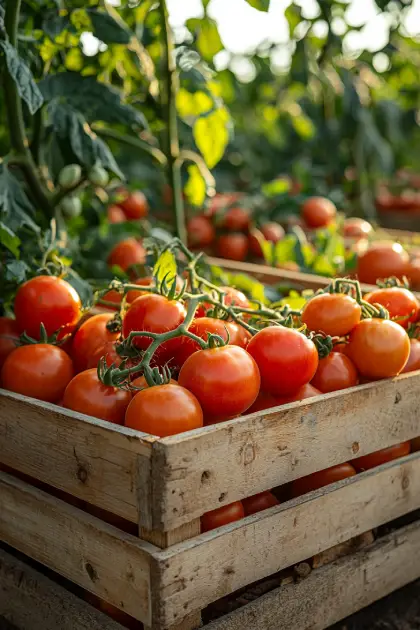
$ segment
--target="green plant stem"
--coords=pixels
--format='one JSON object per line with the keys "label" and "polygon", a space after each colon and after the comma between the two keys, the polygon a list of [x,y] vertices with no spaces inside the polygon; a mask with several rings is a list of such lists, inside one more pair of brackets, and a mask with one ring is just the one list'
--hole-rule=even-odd
{"label": "green plant stem", "polygon": [[[9,127],[10,139],[12,148],[18,158],[18,162],[24,175],[30,191],[35,201],[40,207],[45,212],[50,216],[52,213],[52,208],[47,193],[44,189],[38,175],[36,165],[29,149],[29,143],[26,135],[23,115],[22,102],[13,79],[7,71],[4,74],[4,95]],[[21,0],[7,0],[6,4],[5,23],[5,28],[11,44],[17,48],[17,34],[20,10],[21,4]]]}
{"label": "green plant stem", "polygon": [[154,147],[134,136],[129,136],[110,129],[101,128],[93,124],[92,128],[98,136],[114,140],[121,143],[141,150],[151,155],[160,165],[165,166],[167,165],[167,159],[164,153],[158,148]]}
{"label": "green plant stem", "polygon": [[160,8],[163,37],[165,72],[166,75],[164,79],[165,85],[161,92],[162,96],[165,98],[164,109],[166,121],[166,146],[168,166],[168,174],[169,180],[172,186],[173,202],[177,235],[181,242],[186,243],[187,239],[185,215],[182,193],[182,185],[180,168],[177,162],[180,152],[179,148],[178,127],[176,105],[176,67],[175,63],[173,39],[168,19],[168,13],[166,4],[166,0],[160,0],[159,4]]}

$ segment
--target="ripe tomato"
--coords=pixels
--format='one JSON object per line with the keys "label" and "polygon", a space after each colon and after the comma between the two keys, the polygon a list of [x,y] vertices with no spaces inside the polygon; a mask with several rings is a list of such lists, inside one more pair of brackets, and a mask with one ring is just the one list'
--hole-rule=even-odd
{"label": "ripe tomato", "polygon": [[[223,286],[219,288],[224,292],[223,304],[229,307],[231,306],[235,306],[247,309],[251,307],[250,303],[246,297],[242,292],[237,289],[230,287]],[[206,315],[208,311],[214,309],[214,305],[210,303],[205,302],[200,304],[197,309],[195,317],[197,318],[202,317]]]}
{"label": "ripe tomato", "polygon": [[411,450],[411,445],[410,440],[381,450],[380,450],[368,455],[353,459],[351,463],[358,472],[370,469],[385,463],[405,456],[409,454]]}
{"label": "ripe tomato", "polygon": [[107,262],[110,267],[115,266],[119,266],[124,272],[130,267],[137,264],[145,264],[146,252],[141,243],[132,237],[128,238],[123,240],[113,247],[107,259]]}
{"label": "ripe tomato", "polygon": [[282,226],[275,222],[267,222],[266,224],[262,225],[260,229],[253,229],[250,234],[249,239],[249,247],[251,252],[256,256],[263,257],[263,252],[260,243],[261,238],[273,243],[276,243],[284,238],[285,232]]}
{"label": "ripe tomato", "polygon": [[21,285],[16,294],[14,305],[14,311],[19,332],[25,332],[36,340],[40,338],[40,323],[44,324],[47,334],[51,335],[63,326],[76,323],[81,316],[81,300],[74,288],[66,281],[58,277],[42,275],[35,277]]}
{"label": "ripe tomato", "polygon": [[230,504],[221,507],[206,513],[201,518],[201,531],[206,532],[236,521],[240,520],[245,517],[245,512],[242,504],[239,500]]}
{"label": "ripe tomato", "polygon": [[60,400],[66,387],[73,376],[73,364],[70,358],[61,348],[48,344],[32,344],[19,347],[9,354],[3,366],[1,374],[1,380],[4,388],[14,392],[48,402],[54,403]]}
{"label": "ripe tomato", "polygon": [[343,463],[295,480],[292,482],[291,489],[292,497],[297,497],[312,491],[349,477],[356,475],[356,469],[349,463]]}
{"label": "ripe tomato", "polygon": [[117,223],[121,223],[127,221],[127,219],[125,215],[123,210],[117,205],[112,205],[108,207],[107,211],[107,215],[109,223],[113,224]]}
{"label": "ripe tomato", "polygon": [[413,372],[411,371],[420,370],[420,340],[411,338],[410,341],[410,352],[408,360],[401,373]]}
{"label": "ripe tomato", "polygon": [[409,269],[408,267],[407,275],[410,281],[410,286],[417,291],[420,287],[420,257],[415,257],[409,264]]}
{"label": "ripe tomato", "polygon": [[367,318],[359,323],[350,334],[347,354],[352,360],[361,376],[373,380],[393,377],[401,372],[407,362],[410,352],[410,340],[404,329],[393,321],[376,318],[371,319]]}
{"label": "ripe tomato", "polygon": [[135,191],[128,194],[123,201],[119,201],[118,204],[122,209],[127,219],[132,220],[136,220],[141,219],[147,216],[149,211],[149,205],[146,196],[140,191]]}
{"label": "ripe tomato", "polygon": [[97,305],[102,309],[111,310],[118,310],[121,304],[122,298],[122,294],[115,290],[111,290],[104,294],[102,298],[104,301],[111,302],[114,306],[102,304]]}
{"label": "ripe tomato", "polygon": [[303,309],[301,318],[303,323],[306,324],[310,331],[321,332],[333,336],[345,336],[360,322],[361,314],[361,307],[353,297],[343,294],[335,294],[324,293],[316,295],[306,303]]}
{"label": "ripe tomato", "polygon": [[16,349],[19,336],[19,330],[15,319],[3,316],[0,319],[0,371],[7,357],[12,351]]}
{"label": "ripe tomato", "polygon": [[310,382],[314,375],[318,366],[318,355],[317,350],[313,342],[296,330],[280,326],[274,326],[260,330],[249,342],[247,350],[255,360],[259,368],[261,376],[261,389],[276,396],[282,396],[296,392],[305,384]]}
{"label": "ripe tomato", "polygon": [[248,516],[256,513],[270,508],[276,506],[280,503],[274,495],[270,491],[266,491],[252,496],[242,500],[242,504],[244,509],[245,515]]}
{"label": "ripe tomato", "polygon": [[311,384],[307,383],[300,388],[297,392],[288,396],[275,396],[261,390],[253,405],[248,409],[247,414],[251,413],[294,402],[306,399],[320,394],[322,393]]}
{"label": "ripe tomato", "polygon": [[226,234],[219,236],[216,246],[217,246],[217,253],[220,257],[238,261],[243,261],[246,259],[248,252],[248,239],[246,235],[241,233],[234,233],[230,234]]}
{"label": "ripe tomato", "polygon": [[247,231],[249,227],[250,221],[250,212],[246,209],[238,206],[229,208],[224,216],[222,221],[222,225],[225,229],[230,231],[237,232]]}
{"label": "ripe tomato", "polygon": [[[126,303],[131,304],[134,300],[143,295],[147,295],[151,294],[147,291],[138,289],[138,291],[133,289],[127,292],[126,297]],[[153,277],[148,276],[141,278],[136,279],[131,283],[137,285],[140,287],[155,287],[155,281]],[[176,290],[179,291],[183,288],[184,284],[181,278],[177,276],[176,279]],[[170,285],[172,282],[171,280],[168,284]]]}
{"label": "ripe tomato", "polygon": [[202,407],[206,422],[220,422],[237,416],[245,411],[250,407],[257,397],[260,385],[260,377],[257,365],[251,356],[242,348],[235,346],[227,345],[227,346],[197,351],[189,357],[181,368],[178,379],[179,384],[188,389],[196,396]]}
{"label": "ripe tomato", "polygon": [[[144,375],[141,375],[133,380],[130,385],[138,389],[138,390],[148,388],[149,386]],[[173,379],[170,379],[170,383],[173,384],[177,384],[177,381]],[[136,390],[134,390],[132,395],[136,395]]]}
{"label": "ripe tomato", "polygon": [[349,218],[344,221],[343,230],[343,236],[346,238],[350,238],[355,240],[359,240],[367,238],[371,234],[373,230],[372,225],[368,222],[362,219],[358,218]]}
{"label": "ripe tomato", "polygon": [[372,244],[366,252],[358,257],[356,273],[360,282],[375,284],[377,280],[394,276],[400,279],[409,274],[409,258],[407,253],[400,244],[389,242],[378,242]]}
{"label": "ripe tomato", "polygon": [[203,412],[198,400],[190,391],[179,385],[170,383],[146,388],[136,393],[129,405],[125,417],[125,426],[140,431],[161,437],[173,435],[199,428],[203,426]]}
{"label": "ripe tomato", "polygon": [[96,368],[92,368],[84,371],[76,375],[67,386],[64,393],[63,406],[74,411],[88,415],[120,425],[124,423],[125,412],[131,400],[132,396],[130,392],[118,388],[105,385],[99,380]]}
{"label": "ripe tomato", "polygon": [[335,219],[336,213],[336,207],[329,199],[322,197],[311,197],[306,200],[303,205],[301,210],[303,218],[308,226],[312,228],[318,228],[327,226]]}
{"label": "ripe tomato", "polygon": [[[218,334],[227,344],[229,339],[230,345],[242,345],[233,342],[240,339],[239,332],[239,327],[236,323],[208,317],[202,317],[193,320],[189,328],[189,331],[207,342],[209,334]],[[180,367],[184,364],[188,357],[201,349],[200,344],[189,337],[182,337],[175,358],[176,365]]]}
{"label": "ripe tomato", "polygon": [[216,235],[215,230],[209,218],[203,215],[199,215],[189,219],[187,223],[188,245],[192,248],[202,248],[207,247],[214,242]]}
{"label": "ripe tomato", "polygon": [[324,358],[320,359],[317,371],[311,382],[320,392],[327,393],[352,387],[358,384],[358,376],[357,371],[353,363],[344,353],[334,352]]}
{"label": "ripe tomato", "polygon": [[245,193],[233,192],[229,193],[219,193],[214,196],[210,201],[209,206],[205,214],[210,217],[214,216],[217,213],[222,210],[227,206],[237,201],[243,197]]}
{"label": "ripe tomato", "polygon": [[346,342],[342,342],[335,344],[333,347],[332,352],[343,353],[341,354],[346,354],[348,347],[348,343]]}
{"label": "ripe tomato", "polygon": [[122,363],[122,358],[118,354],[116,348],[115,342],[109,341],[104,343],[102,342],[100,343],[89,357],[87,363],[86,369],[97,368],[99,363],[102,358],[105,358],[106,363],[109,367],[114,363],[117,367]]}
{"label": "ripe tomato", "polygon": [[113,318],[112,313],[103,313],[91,317],[83,323],[77,331],[73,339],[72,349],[71,353],[75,368],[78,372],[87,369],[90,361],[100,347],[104,345],[108,342],[115,342],[120,336],[120,332],[112,332],[108,330],[107,325]]}
{"label": "ripe tomato", "polygon": [[396,322],[405,328],[407,328],[411,322],[417,321],[420,307],[418,300],[412,292],[407,289],[400,287],[394,287],[390,288],[380,288],[373,291],[363,298],[371,304],[379,304],[385,307],[388,311],[391,319],[396,319]]}

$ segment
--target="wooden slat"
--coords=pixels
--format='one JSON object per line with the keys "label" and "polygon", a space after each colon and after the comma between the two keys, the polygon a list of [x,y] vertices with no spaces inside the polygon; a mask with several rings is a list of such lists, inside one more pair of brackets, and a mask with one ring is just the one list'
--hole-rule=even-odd
{"label": "wooden slat", "polygon": [[155,554],[155,559],[160,571],[160,586],[162,598],[161,619],[162,627],[168,627],[181,616],[202,608],[214,601],[244,586],[311,557],[324,550],[420,507],[420,453],[415,454],[337,483],[261,513],[219,529]]}
{"label": "wooden slat", "polygon": [[138,501],[142,509],[146,508],[137,492],[137,480],[139,461],[148,461],[151,455],[151,446],[155,438],[46,403],[0,389],[0,462],[8,466],[133,522],[138,522]]}
{"label": "wooden slat", "polygon": [[161,455],[154,460],[154,500],[151,506],[155,529],[173,529],[214,508],[274,487],[322,469],[412,438],[420,434],[420,416],[418,410],[418,394],[420,382],[420,371],[389,380],[368,384],[261,412],[195,431],[188,434],[165,438],[154,444],[154,450]]}
{"label": "wooden slat", "polygon": [[382,538],[369,548],[346,557],[312,572],[305,580],[275,590],[234,612],[205,626],[205,630],[243,630],[249,628],[257,628],[263,630],[322,630],[380,599],[420,577],[420,522],[416,522]]}
{"label": "wooden slat", "polygon": [[123,626],[113,620],[90,605],[26,564],[0,549],[0,615],[21,630],[87,630],[124,630]]}
{"label": "wooden slat", "polygon": [[110,526],[70,505],[4,473],[0,473],[0,539],[15,548],[101,598],[149,625],[151,620],[150,569],[150,554],[154,549],[151,545]]}

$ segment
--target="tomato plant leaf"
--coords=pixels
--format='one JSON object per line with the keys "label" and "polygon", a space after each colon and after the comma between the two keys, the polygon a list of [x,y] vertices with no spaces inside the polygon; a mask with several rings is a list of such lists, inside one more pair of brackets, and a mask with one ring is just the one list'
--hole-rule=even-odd
{"label": "tomato plant leaf", "polygon": [[6,225],[0,221],[0,244],[5,247],[18,259],[20,254],[19,250],[19,246],[21,242],[20,238]]}
{"label": "tomato plant leaf", "polygon": [[223,155],[229,140],[229,126],[230,120],[226,109],[222,107],[204,116],[199,117],[194,123],[193,132],[195,143],[202,154],[208,167],[212,168],[219,162]]}
{"label": "tomato plant leaf", "polygon": [[97,38],[106,43],[128,44],[131,38],[131,35],[124,23],[120,23],[112,17],[109,13],[96,10],[97,9],[88,9],[88,13],[90,17],[94,34]]}
{"label": "tomato plant leaf", "polygon": [[8,71],[11,77],[15,83],[20,96],[27,105],[31,114],[33,114],[43,105],[43,97],[36,83],[30,70],[18,53],[14,46],[8,40],[4,40],[0,42],[0,49],[3,50]]}
{"label": "tomato plant leaf", "polygon": [[296,249],[297,237],[291,234],[286,236],[280,241],[275,244],[274,255],[275,262],[276,264],[288,262],[296,262]]}
{"label": "tomato plant leaf", "polygon": [[164,280],[169,285],[175,278],[177,274],[177,267],[176,260],[174,254],[170,250],[166,250],[160,255],[155,264],[153,270],[153,276],[155,277],[158,284]]}
{"label": "tomato plant leaf", "polygon": [[13,175],[10,172],[8,168],[0,164],[0,213],[4,222],[12,233],[17,233],[19,229],[26,226],[36,233],[40,233],[40,229],[33,219],[34,214],[34,208],[25,193],[20,181]]}
{"label": "tomato plant leaf", "polygon": [[249,5],[254,8],[260,11],[268,11],[270,2],[270,0],[246,0]]}
{"label": "tomato plant leaf", "polygon": [[6,280],[19,284],[26,280],[27,274],[30,269],[28,265],[24,261],[20,260],[14,260],[6,264]]}
{"label": "tomato plant leaf", "polygon": [[206,17],[202,19],[193,18],[187,21],[186,25],[193,33],[197,35],[196,42],[197,47],[203,59],[207,61],[212,61],[214,56],[223,49],[223,45],[219,33],[216,22],[209,18]]}

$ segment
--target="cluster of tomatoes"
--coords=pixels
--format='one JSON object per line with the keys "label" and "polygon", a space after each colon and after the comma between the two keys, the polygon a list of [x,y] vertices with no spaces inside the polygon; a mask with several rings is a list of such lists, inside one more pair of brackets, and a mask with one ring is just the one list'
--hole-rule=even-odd
{"label": "cluster of tomatoes", "polygon": [[[108,220],[110,224],[114,224],[141,220],[146,218],[149,213],[149,207],[148,200],[142,191],[135,191],[131,192],[121,189],[117,193],[116,201],[108,207],[107,212]],[[117,266],[125,271],[134,265],[142,265],[145,261],[146,253],[141,240],[133,237],[129,237],[122,240],[113,247],[108,256],[107,262],[110,267]]]}

